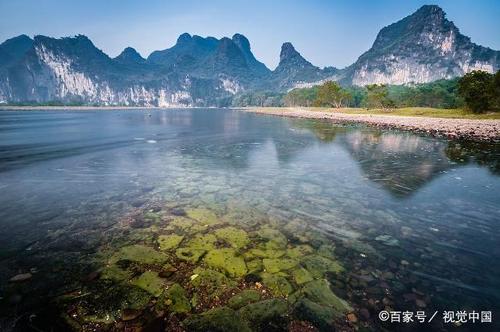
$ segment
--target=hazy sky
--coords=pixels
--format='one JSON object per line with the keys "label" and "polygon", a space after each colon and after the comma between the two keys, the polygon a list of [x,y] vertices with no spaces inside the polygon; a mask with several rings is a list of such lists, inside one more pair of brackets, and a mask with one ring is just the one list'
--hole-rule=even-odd
{"label": "hazy sky", "polygon": [[24,33],[32,36],[40,34],[56,37],[85,34],[101,49],[114,58],[123,48],[130,46],[135,48],[146,58],[152,51],[171,47],[181,33],[186,32],[203,36],[229,37],[238,32],[248,37],[255,56],[272,69],[277,65],[281,44],[289,40],[303,56],[315,65],[344,67],[355,61],[359,55],[370,47],[381,28],[410,14],[424,4],[438,4],[444,9],[449,19],[455,22],[459,29],[477,43],[500,51],[500,0],[446,0],[440,1],[400,0],[349,0],[345,1],[327,0],[266,0],[249,1],[229,0],[181,0],[140,0],[0,0],[0,41]]}

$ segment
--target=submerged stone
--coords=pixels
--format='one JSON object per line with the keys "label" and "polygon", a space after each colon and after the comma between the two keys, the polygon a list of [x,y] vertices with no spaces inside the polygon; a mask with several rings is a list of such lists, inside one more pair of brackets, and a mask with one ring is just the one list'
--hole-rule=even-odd
{"label": "submerged stone", "polygon": [[191,309],[190,301],[187,297],[186,291],[179,284],[175,283],[169,287],[165,293],[165,304],[169,307],[171,311],[178,313],[188,313]]}
{"label": "submerged stone", "polygon": [[317,255],[309,255],[302,258],[301,261],[304,266],[314,277],[319,278],[323,277],[326,272],[338,273],[344,270],[342,266],[336,261]]}
{"label": "submerged stone", "polygon": [[313,254],[314,250],[311,246],[303,244],[304,245],[299,245],[293,248],[291,248],[287,249],[286,254],[291,258],[297,259],[306,255]]}
{"label": "submerged stone", "polygon": [[386,234],[387,235],[381,235],[376,237],[375,240],[384,244],[384,245],[391,246],[397,246],[399,245],[399,241],[391,236]]}
{"label": "submerged stone", "polygon": [[112,264],[108,266],[106,266],[101,272],[101,276],[100,274],[101,279],[119,281],[123,281],[128,280],[134,275],[131,271],[120,268],[117,264]]}
{"label": "submerged stone", "polygon": [[293,292],[293,288],[292,286],[285,277],[276,274],[266,273],[261,273],[262,281],[271,291],[275,296],[287,296]]}
{"label": "submerged stone", "polygon": [[282,271],[288,270],[296,266],[298,262],[296,260],[288,258],[279,258],[277,259],[263,259],[263,264],[266,272],[275,273]]}
{"label": "submerged stone", "polygon": [[251,290],[244,290],[238,294],[237,294],[231,298],[228,302],[229,307],[233,308],[234,309],[238,309],[246,305],[260,300],[261,296],[261,295],[258,291],[249,289]]}
{"label": "submerged stone", "polygon": [[246,262],[248,273],[257,273],[262,271],[263,269],[263,264],[261,259],[253,259],[251,260]]}
{"label": "submerged stone", "polygon": [[295,306],[293,312],[296,317],[302,320],[305,320],[310,322],[322,331],[332,331],[331,325],[333,321],[337,316],[335,310],[329,307],[318,304],[311,301],[305,298],[298,301]]}
{"label": "submerged stone", "polygon": [[244,230],[238,229],[234,227],[227,227],[218,229],[214,232],[217,238],[225,241],[235,248],[240,248],[244,247],[249,243],[249,239],[247,234]]}
{"label": "submerged stone", "polygon": [[212,211],[208,209],[199,208],[197,209],[191,209],[186,211],[186,213],[188,217],[197,221],[201,223],[206,226],[212,226],[217,224],[220,223],[216,214]]}
{"label": "submerged stone", "polygon": [[342,313],[346,313],[353,310],[351,306],[344,300],[335,295],[331,290],[327,281],[325,280],[314,280],[304,285],[304,287],[302,290],[303,294],[310,300],[318,304],[326,306],[333,307],[337,312]]}
{"label": "submerged stone", "polygon": [[238,313],[232,309],[225,307],[219,307],[207,311],[201,314],[191,316],[183,321],[183,324],[188,331],[199,332],[213,331],[216,332],[249,332],[251,331],[246,322],[242,319]]}
{"label": "submerged stone", "polygon": [[205,291],[210,298],[221,294],[229,288],[235,287],[236,283],[221,273],[213,270],[200,268],[196,268],[193,272],[197,277],[192,279],[191,282],[194,288]]}
{"label": "submerged stone", "polygon": [[263,325],[270,322],[277,323],[277,325],[285,325],[286,323],[285,315],[286,315],[288,310],[288,306],[286,301],[282,299],[269,299],[247,305],[238,310],[242,318],[250,322],[250,326],[255,327],[260,330]]}
{"label": "submerged stone", "polygon": [[180,236],[176,234],[172,234],[168,235],[160,235],[158,239],[158,242],[161,250],[168,250],[176,248],[182,241],[185,238],[182,236]]}
{"label": "submerged stone", "polygon": [[157,272],[150,271],[146,271],[141,275],[137,278],[132,280],[131,283],[143,289],[151,294],[156,297],[160,296],[164,289],[164,283],[162,278],[160,278]]}
{"label": "submerged stone", "polygon": [[212,234],[198,234],[187,243],[188,247],[192,248],[208,250],[215,249],[215,243],[217,240],[216,236]]}
{"label": "submerged stone", "polygon": [[202,256],[206,253],[206,250],[193,248],[180,248],[176,250],[176,256],[180,259],[194,264],[198,262]]}
{"label": "submerged stone", "polygon": [[244,275],[248,272],[245,262],[241,256],[237,256],[235,249],[226,248],[221,249],[215,249],[208,252],[204,259],[206,263],[210,266],[215,268],[224,270],[231,276],[235,277],[239,277]]}
{"label": "submerged stone", "polygon": [[146,264],[162,264],[168,260],[168,256],[165,254],[157,251],[150,247],[142,245],[133,245],[129,246],[123,247],[109,259],[111,263],[115,263],[121,260],[128,260],[139,263]]}
{"label": "submerged stone", "polygon": [[292,271],[292,275],[296,283],[300,285],[308,282],[313,280],[314,279],[311,273],[310,273],[305,269],[301,267],[297,268],[299,269],[295,269]]}
{"label": "submerged stone", "polygon": [[267,226],[263,226],[257,231],[257,235],[264,239],[268,241],[267,246],[267,248],[272,249],[285,248],[288,242],[286,237],[279,231],[266,225]]}

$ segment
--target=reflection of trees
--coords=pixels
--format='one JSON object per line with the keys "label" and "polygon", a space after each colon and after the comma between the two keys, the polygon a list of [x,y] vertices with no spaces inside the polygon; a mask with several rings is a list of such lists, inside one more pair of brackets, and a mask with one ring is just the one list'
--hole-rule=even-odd
{"label": "reflection of trees", "polygon": [[468,164],[474,162],[484,167],[487,167],[493,174],[500,175],[500,144],[496,143],[487,143],[465,142],[452,141],[448,143],[448,145],[445,150],[446,155],[450,160],[459,164]]}
{"label": "reflection of trees", "polygon": [[334,125],[329,121],[303,119],[300,120],[293,120],[292,123],[293,127],[300,129],[304,129],[308,130],[314,134],[320,141],[328,143],[334,141],[338,133],[344,133],[348,130],[346,128],[340,125]]}

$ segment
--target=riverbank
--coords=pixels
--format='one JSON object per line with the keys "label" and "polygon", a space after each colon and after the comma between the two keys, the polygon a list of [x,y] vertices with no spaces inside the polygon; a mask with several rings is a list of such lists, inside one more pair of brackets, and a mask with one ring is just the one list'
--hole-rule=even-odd
{"label": "riverbank", "polygon": [[364,110],[340,109],[341,110],[328,109],[306,108],[241,108],[238,110],[254,113],[299,118],[320,119],[324,119],[336,122],[348,122],[361,123],[382,128],[392,128],[428,134],[434,136],[468,140],[494,142],[500,142],[500,119],[473,119],[451,118],[444,118],[421,116],[409,116],[378,114],[371,113],[363,114]]}

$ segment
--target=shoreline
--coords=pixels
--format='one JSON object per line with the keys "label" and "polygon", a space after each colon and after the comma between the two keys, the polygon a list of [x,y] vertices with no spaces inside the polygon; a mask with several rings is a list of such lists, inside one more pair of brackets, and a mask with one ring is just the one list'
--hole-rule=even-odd
{"label": "shoreline", "polygon": [[[325,110],[302,107],[233,107],[226,109],[251,113],[283,117],[326,120],[338,123],[360,123],[375,127],[387,129],[395,129],[429,135],[436,137],[445,137],[451,139],[466,140],[480,142],[500,142],[500,119],[480,119],[446,118],[423,116],[347,113],[335,110]],[[0,111],[15,110],[13,111],[48,110],[160,110],[185,109],[204,109],[211,108],[216,109],[216,107],[166,107],[144,106],[14,106],[0,105]]]}
{"label": "shoreline", "polygon": [[293,118],[316,119],[327,120],[338,123],[360,123],[380,128],[389,129],[395,129],[430,135],[436,137],[445,137],[451,139],[465,140],[481,142],[500,142],[500,120],[490,119],[485,120],[471,119],[444,118],[390,115],[360,114],[349,114],[336,111],[313,111],[306,108],[259,108],[254,107],[250,108],[234,108],[238,111],[260,114]]}

